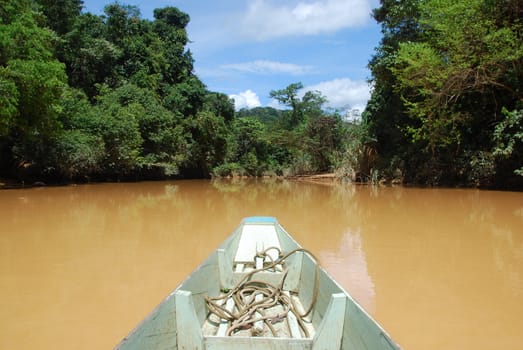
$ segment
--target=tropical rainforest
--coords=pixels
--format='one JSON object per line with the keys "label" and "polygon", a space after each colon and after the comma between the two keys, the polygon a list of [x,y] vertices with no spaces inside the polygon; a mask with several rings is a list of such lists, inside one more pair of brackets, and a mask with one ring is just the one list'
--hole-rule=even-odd
{"label": "tropical rainforest", "polygon": [[305,91],[301,82],[275,88],[269,95],[285,108],[260,107],[235,111],[234,102],[224,93],[210,91],[194,72],[186,27],[190,20],[189,15],[174,7],[156,9],[152,20],[142,18],[138,8],[116,2],[106,5],[103,16],[84,12],[82,0],[2,0],[0,7],[0,177],[17,181],[76,182],[238,176],[284,176],[328,172],[353,181],[371,182],[390,181],[426,185],[490,187],[515,189],[523,187],[523,0],[382,0],[371,16],[381,25],[383,37],[370,62],[372,96],[360,119],[348,121],[343,112],[326,108],[327,98],[317,91]]}

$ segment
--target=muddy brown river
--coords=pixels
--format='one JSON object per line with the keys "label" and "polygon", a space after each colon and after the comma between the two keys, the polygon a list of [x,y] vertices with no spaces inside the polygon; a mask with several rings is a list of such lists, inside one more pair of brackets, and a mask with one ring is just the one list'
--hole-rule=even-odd
{"label": "muddy brown river", "polygon": [[315,184],[260,180],[256,181],[185,181],[90,185],[10,190],[0,191],[0,349],[78,350],[111,349],[233,230],[246,215],[274,215],[302,246],[312,251],[331,274],[390,334],[405,349],[489,349],[523,350],[523,193],[449,189],[423,189],[341,185],[330,186]]}

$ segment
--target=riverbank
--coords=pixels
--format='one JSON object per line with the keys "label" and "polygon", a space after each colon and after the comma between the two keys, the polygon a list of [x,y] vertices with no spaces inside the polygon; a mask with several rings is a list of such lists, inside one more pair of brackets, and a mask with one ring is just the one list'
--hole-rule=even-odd
{"label": "riverbank", "polygon": [[335,182],[340,180],[340,178],[334,173],[320,173],[322,174],[302,175],[298,175],[286,177],[286,179],[294,181],[303,182],[322,184],[331,184]]}
{"label": "riverbank", "polygon": [[[28,182],[19,180],[9,179],[0,178],[0,190],[5,189],[13,189],[28,188],[50,186],[59,186],[75,184],[80,184],[75,182],[62,182],[56,183],[52,182],[48,183],[47,182],[39,181]],[[317,183],[324,184],[329,184],[339,180],[335,173],[320,173],[322,174],[302,175],[295,175],[291,176],[277,177],[277,178],[294,181],[303,182]],[[115,182],[113,181],[101,181],[104,182]],[[253,177],[247,176],[244,178],[251,178]],[[131,182],[138,182],[136,181],[128,181]],[[99,180],[94,182],[100,182]]]}
{"label": "riverbank", "polygon": [[[28,181],[0,178],[0,190],[7,189],[15,189],[30,188],[50,186],[60,186],[77,185],[89,183],[108,183],[127,182],[156,181],[173,180],[176,178],[166,179],[149,179],[145,178],[141,179],[105,180],[82,181],[78,182],[72,181],[67,182],[39,181]],[[261,178],[271,178],[281,180],[286,180],[298,182],[319,184],[324,185],[331,185],[343,182],[350,181],[339,176],[335,173],[320,173],[314,174],[284,176],[265,176]],[[452,188],[468,188],[465,186],[434,186],[420,185],[405,183],[400,179],[387,180],[383,179],[377,183],[381,186],[413,186],[422,188],[425,187]],[[482,188],[487,190],[522,191],[523,187],[520,185],[512,186],[495,186],[491,188]],[[246,179],[257,178],[250,176],[235,176],[231,177],[225,177],[222,179]],[[367,182],[355,181],[356,184],[370,184]]]}
{"label": "riverbank", "polygon": [[4,179],[0,178],[0,190],[5,189],[18,189],[25,188],[44,187],[48,185],[55,186],[69,185],[75,183],[68,183],[60,182],[52,183],[48,183],[41,181],[32,181],[28,182],[20,180]]}
{"label": "riverbank", "polygon": [[0,178],[0,190],[3,189],[24,188],[23,184],[18,181],[5,179]]}

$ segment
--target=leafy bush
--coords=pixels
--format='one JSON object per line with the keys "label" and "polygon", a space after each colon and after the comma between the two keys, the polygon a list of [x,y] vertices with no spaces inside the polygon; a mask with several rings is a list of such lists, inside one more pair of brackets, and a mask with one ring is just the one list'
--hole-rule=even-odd
{"label": "leafy bush", "polygon": [[493,139],[495,143],[493,154],[495,156],[502,161],[509,162],[515,174],[523,177],[523,109],[510,112],[504,108],[503,113],[505,117],[495,128],[493,135]]}
{"label": "leafy bush", "polygon": [[55,157],[55,167],[59,173],[66,177],[71,178],[81,175],[86,176],[90,175],[100,170],[100,164],[105,154],[104,149],[104,142],[100,136],[87,134],[79,130],[68,130],[57,138],[54,151]]}
{"label": "leafy bush", "polygon": [[244,175],[245,171],[238,163],[230,162],[232,163],[225,163],[220,165],[213,168],[212,173],[213,177],[217,177],[219,178],[223,177],[240,176]]}

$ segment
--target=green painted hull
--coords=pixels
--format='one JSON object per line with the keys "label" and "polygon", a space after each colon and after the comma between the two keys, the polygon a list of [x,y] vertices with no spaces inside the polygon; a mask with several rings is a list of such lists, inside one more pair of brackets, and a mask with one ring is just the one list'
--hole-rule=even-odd
{"label": "green painted hull", "polygon": [[[274,227],[283,253],[301,248],[279,224],[276,219],[268,217],[251,217],[243,220],[239,227],[174,291],[144,320],[125,338],[116,346],[117,350],[158,349],[243,349],[247,348],[270,349],[359,349],[387,350],[400,348],[380,326],[377,322],[373,320],[353,298],[337,284],[324,269],[317,270],[315,261],[307,254],[297,254],[287,258],[288,272],[283,288],[296,294],[304,305],[309,305],[314,299],[315,272],[319,270],[319,288],[311,314],[310,320],[316,332],[311,336],[298,339],[287,337],[244,337],[220,336],[204,334],[202,327],[209,314],[204,296],[218,296],[223,289],[232,288],[241,277],[233,272],[233,261],[240,242],[241,231],[247,226],[254,227],[260,225]],[[270,280],[271,276],[268,272],[266,278]]]}

